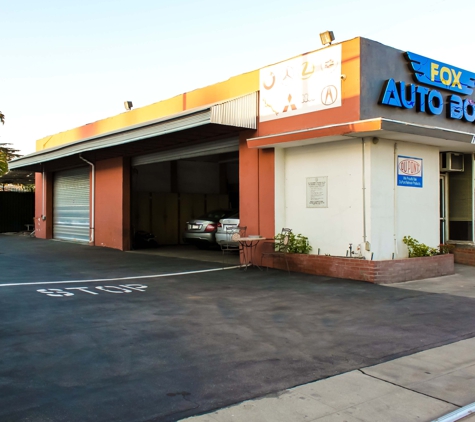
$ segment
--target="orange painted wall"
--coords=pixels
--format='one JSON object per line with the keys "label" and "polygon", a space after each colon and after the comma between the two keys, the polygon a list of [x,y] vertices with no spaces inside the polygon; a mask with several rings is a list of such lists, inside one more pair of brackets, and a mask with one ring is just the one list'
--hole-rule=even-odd
{"label": "orange painted wall", "polygon": [[[252,137],[255,132],[249,131],[240,135],[239,161],[240,195],[240,224],[247,227],[247,234],[258,234],[271,239],[275,233],[275,222],[274,218],[275,210],[274,167],[275,169],[274,153],[274,149],[263,150],[249,149],[247,145],[247,138]],[[259,256],[259,250],[263,246],[259,243],[255,256]]]}
{"label": "orange painted wall", "polygon": [[276,234],[275,221],[275,158],[274,149],[259,150],[259,234],[267,238],[271,238]]}
{"label": "orange painted wall", "polygon": [[[249,149],[246,140],[253,137],[359,120],[360,114],[360,38],[342,43],[342,73],[348,76],[342,83],[342,107],[261,123],[258,130],[241,132],[239,154],[241,224],[248,225],[248,234],[259,234],[270,238],[281,229],[275,226],[274,149],[263,150]],[[37,150],[43,149],[122,129],[134,125],[209,104],[230,99],[259,90],[259,70],[233,77],[226,81],[202,88],[156,103],[41,139],[37,143]],[[130,163],[122,157],[96,162],[95,202],[95,245],[125,250],[130,249]],[[38,222],[38,237],[48,238],[52,236],[52,177],[49,176],[47,194],[49,207],[46,222]],[[42,185],[40,173],[37,177],[36,216],[41,216]]]}
{"label": "orange painted wall", "polygon": [[[35,173],[35,235],[37,238],[48,239],[52,238],[53,230],[52,196],[53,178],[52,173],[46,173],[45,196],[43,196],[43,177],[42,173]],[[46,220],[42,219],[43,212],[46,216]],[[45,205],[43,208],[43,198],[45,201]]]}
{"label": "orange painted wall", "polygon": [[40,139],[35,143],[37,151],[69,143],[118,130],[135,125],[180,113],[184,111],[249,94],[259,89],[259,71],[254,71],[233,77],[227,80],[161,101],[91,123]]}
{"label": "orange painted wall", "polygon": [[239,174],[240,206],[240,224],[247,227],[247,234],[258,234],[259,228],[259,170],[258,157],[259,153],[257,149],[248,149],[246,139],[252,136],[253,132],[247,131],[241,133],[239,143]]}
{"label": "orange painted wall", "polygon": [[[179,113],[183,111],[242,96],[259,90],[259,69],[250,72],[232,77],[225,81],[201,88],[161,101],[88,124],[40,139],[35,143],[37,151],[73,142],[90,137],[123,129],[127,127]],[[342,43],[342,73],[348,76],[342,83],[342,107],[262,123],[260,129],[260,136],[282,132],[330,124],[359,120],[360,96],[360,37]]]}
{"label": "orange painted wall", "polygon": [[[259,234],[267,238],[271,238],[282,229],[275,227],[275,156],[273,148],[259,150],[251,148],[247,144],[246,139],[287,132],[359,120],[360,114],[360,38],[342,43],[342,74],[347,75],[346,79],[342,81],[342,103],[341,107],[260,123],[256,132],[243,134],[240,139],[240,193],[241,223],[248,226],[248,234]],[[258,257],[262,244],[259,244],[256,252]],[[273,140],[266,140],[270,145]],[[300,134],[296,138],[304,135]]]}
{"label": "orange painted wall", "polygon": [[130,250],[130,162],[122,157],[110,159],[96,162],[95,199],[95,246],[101,246],[124,250]]}
{"label": "orange painted wall", "polygon": [[317,127],[360,120],[360,38],[356,38],[342,43],[342,74],[346,75],[346,79],[342,81],[342,106],[325,110],[264,122],[259,124],[259,132],[258,136],[264,136],[273,134]]}
{"label": "orange painted wall", "polygon": [[256,70],[251,72],[232,77],[226,81],[221,82],[202,88],[186,93],[185,109],[187,110],[206,105],[228,100],[258,91],[259,89],[259,71]]}

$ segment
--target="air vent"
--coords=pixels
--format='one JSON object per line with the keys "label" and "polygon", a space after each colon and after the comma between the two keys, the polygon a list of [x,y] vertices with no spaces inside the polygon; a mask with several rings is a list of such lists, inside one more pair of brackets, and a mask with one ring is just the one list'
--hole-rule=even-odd
{"label": "air vent", "polygon": [[464,172],[464,157],[463,153],[449,152],[441,152],[440,155],[440,171],[445,172]]}

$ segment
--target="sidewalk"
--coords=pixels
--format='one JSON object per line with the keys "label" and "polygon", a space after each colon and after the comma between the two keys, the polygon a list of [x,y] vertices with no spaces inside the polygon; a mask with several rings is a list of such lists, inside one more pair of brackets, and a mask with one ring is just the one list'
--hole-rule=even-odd
{"label": "sidewalk", "polygon": [[[330,422],[396,422],[431,421],[475,401],[475,339],[470,339],[428,350],[395,360],[283,391],[278,394],[244,402],[206,415],[184,419],[188,422],[220,422],[239,421],[294,422],[307,421]],[[463,422],[475,420],[475,416],[463,418]]]}
{"label": "sidewalk", "polygon": [[[251,400],[201,416],[183,419],[188,422],[255,422],[294,422],[307,421],[330,422],[394,422],[431,421],[469,404],[475,402],[475,337],[437,348],[431,349],[374,366],[364,368],[283,391],[273,395]],[[456,275],[394,285],[390,287],[402,288],[457,295],[468,297],[475,297],[475,267],[456,265]],[[464,422],[475,422],[475,414],[460,420]]]}

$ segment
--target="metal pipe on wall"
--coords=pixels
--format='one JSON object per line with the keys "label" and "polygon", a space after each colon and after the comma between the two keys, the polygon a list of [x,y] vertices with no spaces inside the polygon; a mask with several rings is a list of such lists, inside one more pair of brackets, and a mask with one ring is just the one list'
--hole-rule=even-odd
{"label": "metal pipe on wall", "polygon": [[475,241],[475,208],[474,210],[475,204],[475,196],[474,192],[475,186],[474,187],[475,175],[475,154],[471,154],[472,171],[471,184],[472,207],[472,242]]}
{"label": "metal pipe on wall", "polygon": [[79,158],[91,166],[92,174],[92,190],[91,197],[92,195],[91,204],[91,225],[90,242],[93,243],[94,241],[94,230],[95,224],[94,226],[95,218],[94,220],[95,212],[95,167],[93,163],[83,158],[81,154],[79,154]]}
{"label": "metal pipe on wall", "polygon": [[394,227],[394,232],[393,236],[394,246],[393,258],[394,260],[394,256],[398,257],[397,236],[397,205],[398,207],[397,200],[397,172],[398,174],[397,167],[397,153],[398,147],[397,143],[394,143],[394,224],[393,229]]}
{"label": "metal pipe on wall", "polygon": [[367,238],[366,219],[366,191],[365,170],[365,140],[366,139],[362,138],[362,180],[363,202],[363,240],[365,244],[365,249],[366,247]]}
{"label": "metal pipe on wall", "polygon": [[45,194],[46,188],[46,174],[44,170],[44,165],[42,165],[42,207],[42,211],[41,220],[45,220],[46,219],[45,208],[46,192]]}

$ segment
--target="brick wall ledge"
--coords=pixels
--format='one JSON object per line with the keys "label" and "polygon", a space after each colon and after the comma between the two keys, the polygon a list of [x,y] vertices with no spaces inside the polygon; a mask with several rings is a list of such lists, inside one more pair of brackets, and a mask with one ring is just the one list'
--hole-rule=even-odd
{"label": "brick wall ledge", "polygon": [[[400,259],[394,260],[374,261],[350,258],[305,254],[286,254],[290,271],[340,278],[365,281],[377,284],[387,284],[422,279],[454,274],[454,254],[437,255],[430,257]],[[282,255],[267,253],[262,260],[262,265],[283,270],[287,270],[285,259]],[[475,248],[474,250],[474,262],[475,260]]]}
{"label": "brick wall ledge", "polygon": [[468,265],[475,266],[475,245],[471,242],[459,243],[449,242],[454,245],[454,249],[452,251],[454,258],[455,263],[463,264]]}

